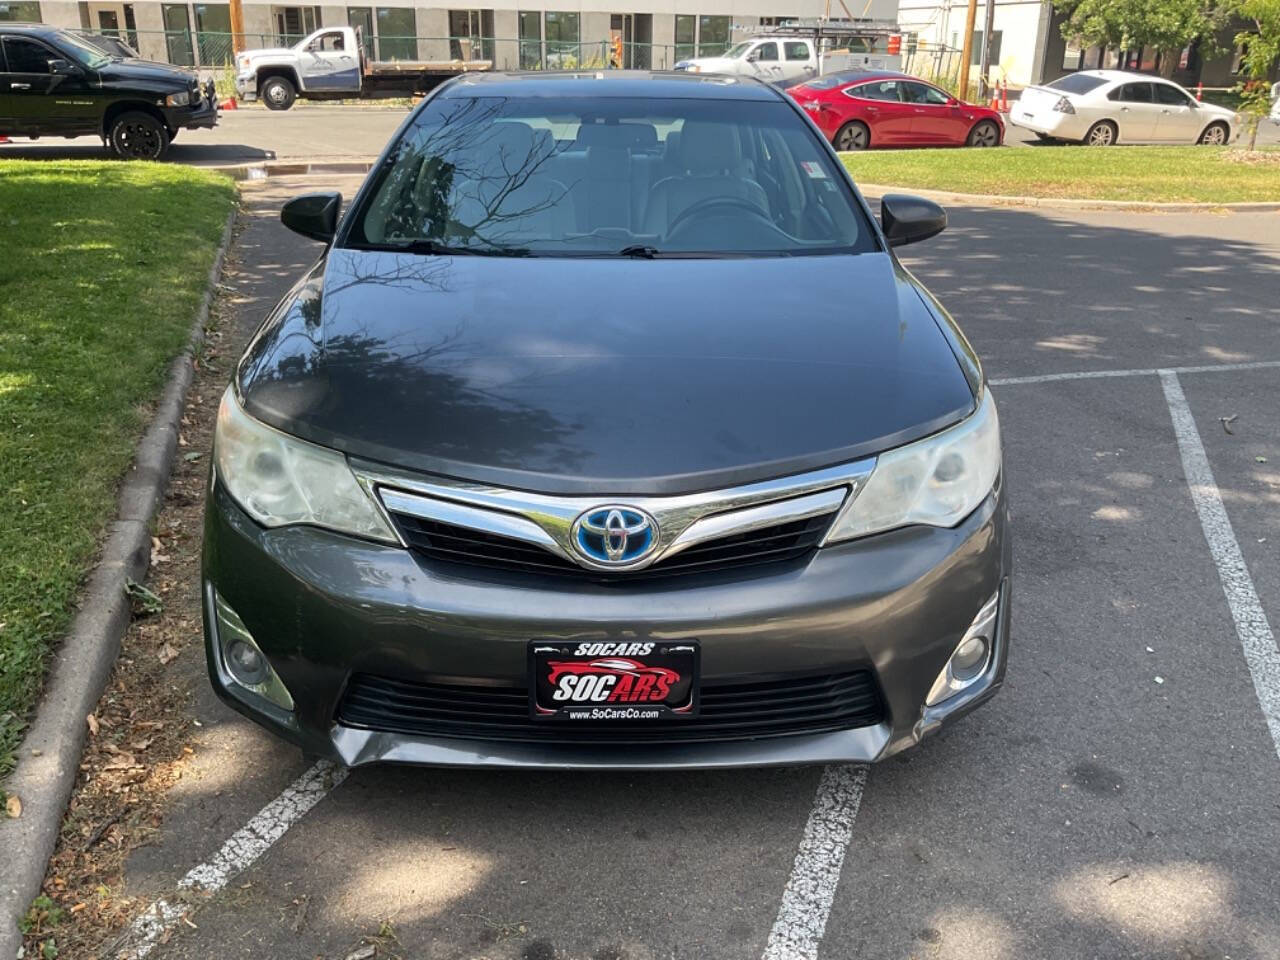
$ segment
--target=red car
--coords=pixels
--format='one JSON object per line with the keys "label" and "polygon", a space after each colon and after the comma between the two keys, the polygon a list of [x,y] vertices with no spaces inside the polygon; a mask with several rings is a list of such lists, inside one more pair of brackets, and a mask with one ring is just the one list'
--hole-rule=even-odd
{"label": "red car", "polygon": [[826,74],[789,88],[787,92],[805,109],[839,152],[879,147],[934,146],[999,146],[1003,141],[1005,126],[999,111],[966,103],[929,83],[901,73],[856,70]]}

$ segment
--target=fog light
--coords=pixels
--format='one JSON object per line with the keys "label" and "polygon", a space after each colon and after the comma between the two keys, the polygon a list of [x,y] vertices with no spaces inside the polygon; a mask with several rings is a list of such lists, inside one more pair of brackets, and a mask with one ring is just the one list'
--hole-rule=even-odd
{"label": "fog light", "polygon": [[981,609],[957,645],[946,665],[936,679],[926,699],[927,706],[933,706],[952,697],[973,685],[985,675],[991,665],[999,600],[998,591]]}
{"label": "fog light", "polygon": [[239,616],[221,596],[214,590],[214,601],[216,617],[216,635],[222,664],[228,680],[285,710],[292,711],[294,706],[292,697]]}
{"label": "fog light", "polygon": [[251,645],[238,638],[231,641],[227,646],[227,665],[229,670],[238,681],[247,686],[254,686],[262,682],[266,676],[265,661],[259,652]]}
{"label": "fog light", "polygon": [[951,670],[954,677],[959,680],[971,680],[981,673],[986,664],[988,656],[988,642],[986,637],[976,636],[965,640],[957,649],[950,661]]}

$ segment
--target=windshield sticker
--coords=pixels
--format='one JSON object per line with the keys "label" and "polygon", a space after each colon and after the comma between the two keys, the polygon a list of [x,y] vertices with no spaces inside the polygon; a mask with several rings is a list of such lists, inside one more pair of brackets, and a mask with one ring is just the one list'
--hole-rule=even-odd
{"label": "windshield sticker", "polygon": [[801,166],[807,175],[813,179],[827,179],[827,175],[819,163],[808,161],[803,161]]}

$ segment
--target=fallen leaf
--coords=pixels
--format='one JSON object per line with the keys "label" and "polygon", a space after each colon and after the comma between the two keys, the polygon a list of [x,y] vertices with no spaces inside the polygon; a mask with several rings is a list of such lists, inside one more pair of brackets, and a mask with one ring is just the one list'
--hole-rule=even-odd
{"label": "fallen leaf", "polygon": [[89,714],[86,719],[89,731],[92,736],[97,736],[100,729],[100,725],[98,720],[94,714]]}
{"label": "fallen leaf", "polygon": [[15,820],[21,816],[22,808],[22,803],[17,795],[11,794],[6,798],[5,811],[8,817]]}
{"label": "fallen leaf", "polygon": [[167,665],[177,658],[179,651],[167,642],[163,644],[158,652],[158,657],[162,665]]}
{"label": "fallen leaf", "polygon": [[371,945],[366,945],[350,953],[346,956],[345,960],[369,960],[375,956],[376,952],[376,948]]}
{"label": "fallen leaf", "polygon": [[1256,456],[1255,461],[1259,463],[1268,463],[1267,458],[1263,456]]}
{"label": "fallen leaf", "polygon": [[194,462],[199,460],[202,456],[201,452],[192,451],[184,454],[184,461],[189,462]]}

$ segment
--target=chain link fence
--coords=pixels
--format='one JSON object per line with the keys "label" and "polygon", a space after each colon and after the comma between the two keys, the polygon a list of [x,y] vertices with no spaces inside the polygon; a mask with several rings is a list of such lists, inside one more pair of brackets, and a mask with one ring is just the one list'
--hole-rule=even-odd
{"label": "chain link fence", "polygon": [[[725,44],[678,45],[631,42],[615,46],[608,40],[582,42],[470,36],[440,37],[386,35],[363,36],[365,58],[376,61],[487,62],[498,70],[671,69],[678,61],[696,56],[714,56],[724,52]],[[159,31],[131,30],[118,33],[146,59],[218,71],[234,65],[235,46],[231,32],[178,30]],[[269,33],[241,33],[241,49],[289,47],[299,42],[304,36]]]}

